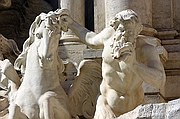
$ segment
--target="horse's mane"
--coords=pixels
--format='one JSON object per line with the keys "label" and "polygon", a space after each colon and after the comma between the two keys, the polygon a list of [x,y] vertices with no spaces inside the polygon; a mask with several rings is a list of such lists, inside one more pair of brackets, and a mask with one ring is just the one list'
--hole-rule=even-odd
{"label": "horse's mane", "polygon": [[45,13],[41,13],[40,15],[35,18],[35,20],[31,25],[29,32],[29,38],[25,41],[23,45],[23,49],[21,53],[15,61],[14,66],[15,69],[18,70],[19,70],[23,73],[24,73],[26,66],[26,59],[29,48],[34,41],[34,35],[35,35],[34,33],[37,26],[37,24],[38,26],[41,20],[41,18],[44,14]]}

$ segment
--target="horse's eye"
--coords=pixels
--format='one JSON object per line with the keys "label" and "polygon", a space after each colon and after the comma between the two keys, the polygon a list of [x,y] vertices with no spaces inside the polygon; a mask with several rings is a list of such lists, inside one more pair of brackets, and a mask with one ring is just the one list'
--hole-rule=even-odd
{"label": "horse's eye", "polygon": [[43,37],[42,34],[43,33],[37,33],[36,36],[39,40],[40,39]]}

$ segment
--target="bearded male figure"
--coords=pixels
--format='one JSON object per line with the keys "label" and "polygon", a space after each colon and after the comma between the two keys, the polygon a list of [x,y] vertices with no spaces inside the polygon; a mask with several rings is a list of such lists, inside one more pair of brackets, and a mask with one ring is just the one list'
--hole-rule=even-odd
{"label": "bearded male figure", "polygon": [[[133,109],[137,106],[143,102],[144,94],[142,86],[143,81],[144,81],[153,85],[160,89],[164,84],[165,80],[165,76],[164,69],[160,60],[156,47],[152,45],[147,43],[143,39],[142,41],[138,41],[139,34],[142,30],[142,26],[139,21],[137,14],[132,10],[129,9],[119,12],[111,22],[111,25],[103,30],[98,34],[95,33],[83,27],[73,20],[70,16],[64,15],[62,19],[65,25],[66,23],[70,29],[79,37],[82,42],[93,48],[98,48],[99,46],[103,46],[102,61],[102,72],[103,80],[100,86],[100,91],[101,93],[99,97],[98,97],[94,119],[108,119],[115,118]],[[137,61],[137,56],[140,57],[141,62]],[[137,46],[141,48],[136,48],[137,43],[139,43]],[[143,60],[147,58],[149,60]]]}

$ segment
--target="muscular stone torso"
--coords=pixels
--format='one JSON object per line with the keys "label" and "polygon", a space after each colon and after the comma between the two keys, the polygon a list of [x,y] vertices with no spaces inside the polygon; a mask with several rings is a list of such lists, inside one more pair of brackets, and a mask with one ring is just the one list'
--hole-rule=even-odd
{"label": "muscular stone torso", "polygon": [[[103,72],[102,70],[103,79],[100,90],[103,97],[104,96],[106,98],[107,104],[111,107],[115,114],[119,115],[128,111],[129,111],[135,107],[142,102],[143,98],[143,90],[141,86],[142,82],[143,82],[133,68],[133,64],[136,63],[136,60],[134,59],[134,63],[128,63],[114,59],[111,56],[111,52],[112,50],[110,46],[105,44],[102,56],[103,58],[102,66]],[[111,39],[105,43],[110,44],[111,40]],[[132,56],[128,56],[131,58],[132,57],[133,58]]]}

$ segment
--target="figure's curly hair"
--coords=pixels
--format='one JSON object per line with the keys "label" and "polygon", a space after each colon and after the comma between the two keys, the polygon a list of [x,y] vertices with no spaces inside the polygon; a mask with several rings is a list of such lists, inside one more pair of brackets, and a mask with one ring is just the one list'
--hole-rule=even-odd
{"label": "figure's curly hair", "polygon": [[132,10],[130,9],[126,9],[128,10],[124,10],[120,12],[115,15],[114,20],[113,18],[110,22],[110,26],[111,26],[116,30],[120,23],[124,23],[125,21],[134,23],[135,25],[136,23],[137,33],[138,34],[141,32],[142,28],[141,21],[137,14]]}

